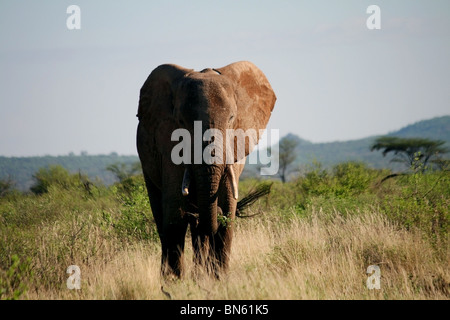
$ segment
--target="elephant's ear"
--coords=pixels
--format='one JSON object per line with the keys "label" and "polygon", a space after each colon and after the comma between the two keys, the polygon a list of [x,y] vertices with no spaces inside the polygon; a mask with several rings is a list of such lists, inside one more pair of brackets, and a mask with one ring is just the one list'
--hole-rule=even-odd
{"label": "elephant's ear", "polygon": [[[236,129],[241,129],[245,132],[250,129],[256,130],[256,136],[253,136],[253,142],[249,146],[246,142],[245,152],[245,156],[252,152],[253,147],[257,144],[260,138],[259,130],[266,128],[268,122],[275,104],[276,96],[269,82],[263,72],[251,62],[245,61],[237,62],[216,70],[221,74],[228,77],[235,84],[236,90],[236,96],[237,110]],[[240,159],[234,159],[239,161]]]}
{"label": "elephant's ear", "polygon": [[174,87],[178,80],[188,73],[192,71],[173,64],[165,64],[159,66],[153,70],[145,82],[140,91],[139,106],[137,116],[140,120],[158,116],[171,116],[173,109]]}

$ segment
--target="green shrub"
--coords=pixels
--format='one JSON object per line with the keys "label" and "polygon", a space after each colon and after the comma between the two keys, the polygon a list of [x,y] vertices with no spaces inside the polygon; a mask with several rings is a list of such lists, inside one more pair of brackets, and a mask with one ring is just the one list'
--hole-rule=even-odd
{"label": "green shrub", "polygon": [[114,220],[113,224],[117,231],[122,235],[140,240],[157,240],[158,236],[155,223],[152,216],[149,200],[144,180],[142,175],[130,177],[112,187],[113,192],[121,204],[121,214]]}
{"label": "green shrub", "polygon": [[86,175],[78,174],[70,174],[66,169],[59,165],[52,165],[47,168],[40,168],[37,173],[33,174],[34,184],[29,188],[33,193],[38,195],[43,194],[48,192],[50,187],[52,186],[65,189],[65,190],[74,189],[72,188],[85,189],[89,193],[91,193],[91,189],[93,185],[89,180]]}
{"label": "green shrub", "polygon": [[9,176],[8,178],[0,179],[0,198],[19,192],[15,189],[15,183]]}
{"label": "green shrub", "polygon": [[30,265],[31,259],[21,259],[16,255],[12,255],[10,259],[11,263],[10,267],[6,270],[0,269],[0,300],[18,300],[26,292],[28,288],[28,284],[32,275],[31,269]]}
{"label": "green shrub", "polygon": [[370,187],[374,182],[377,176],[381,174],[382,171],[368,168],[366,164],[358,162],[346,162],[334,166],[331,170],[323,169],[320,163],[314,163],[313,166],[308,168],[305,174],[298,179],[297,184],[301,192],[308,196],[343,197],[348,197],[368,192]]}
{"label": "green shrub", "polygon": [[[436,250],[446,251],[448,244],[448,233],[450,216],[449,212],[450,202],[449,198],[450,190],[449,170],[427,171],[417,170],[410,174],[400,175],[380,183],[390,172],[386,170],[376,170],[369,168],[363,163],[348,162],[336,165],[330,170],[323,169],[320,164],[316,163],[311,167],[294,183],[287,183],[283,189],[274,189],[279,193],[288,194],[295,190],[296,195],[289,198],[295,201],[294,211],[298,216],[309,217],[314,208],[319,208],[332,218],[336,213],[345,216],[349,214],[357,214],[364,211],[381,209],[391,221],[395,222],[402,228],[420,230],[427,239],[432,242]],[[280,213],[280,218],[284,217]]]}
{"label": "green shrub", "polygon": [[332,180],[331,180],[330,175],[326,169],[323,169],[321,163],[315,162],[312,167],[307,168],[307,172],[305,173],[303,177],[300,177],[297,183],[300,189],[300,191],[309,196],[325,195],[330,193]]}
{"label": "green shrub", "polygon": [[431,241],[436,249],[443,250],[447,250],[450,215],[449,211],[450,203],[449,195],[450,191],[450,171],[436,171],[434,172],[417,172],[413,174],[401,176],[395,181],[397,188],[393,192],[384,194],[380,201],[382,209],[388,217],[408,229],[416,228],[422,231],[425,236]]}
{"label": "green shrub", "polygon": [[366,164],[359,162],[344,162],[333,167],[333,175],[332,192],[337,196],[341,196],[345,197],[365,193],[373,182],[375,177],[379,174],[379,170],[369,169]]}

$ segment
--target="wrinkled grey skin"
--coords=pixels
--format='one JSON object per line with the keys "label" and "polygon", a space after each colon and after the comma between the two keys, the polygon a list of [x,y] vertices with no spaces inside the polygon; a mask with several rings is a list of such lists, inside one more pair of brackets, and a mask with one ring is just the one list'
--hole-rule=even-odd
{"label": "wrinkled grey skin", "polygon": [[[152,72],[141,89],[138,112],[137,147],[145,179],[152,210],[162,245],[162,273],[166,276],[170,274],[180,277],[183,272],[183,254],[187,227],[190,223],[194,253],[194,258],[197,263],[203,265],[217,276],[228,267],[229,259],[237,201],[237,184],[244,165],[235,162],[240,161],[236,154],[231,164],[174,164],[171,158],[171,151],[178,141],[171,141],[172,132],[178,128],[186,128],[194,138],[194,121],[202,120],[202,133],[211,128],[221,130],[225,136],[225,129],[265,129],[276,101],[276,97],[266,77],[256,66],[249,62],[238,62],[219,69],[208,69],[198,72],[175,65],[161,65]],[[191,181],[184,197],[182,190],[185,174]],[[252,146],[245,145],[245,157],[251,152]],[[203,148],[212,141],[203,141]],[[257,144],[260,134],[254,138]]]}

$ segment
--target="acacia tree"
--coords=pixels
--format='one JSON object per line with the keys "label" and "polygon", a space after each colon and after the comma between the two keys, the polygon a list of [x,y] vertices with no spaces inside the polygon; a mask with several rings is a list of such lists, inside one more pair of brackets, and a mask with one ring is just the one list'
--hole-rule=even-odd
{"label": "acacia tree", "polygon": [[111,164],[106,167],[106,171],[107,170],[113,173],[120,182],[122,182],[131,177],[142,172],[141,165],[139,161],[129,164],[118,162]]}
{"label": "acacia tree", "polygon": [[14,189],[15,182],[8,176],[7,178],[1,179],[0,180],[0,198],[5,196],[13,191]]}
{"label": "acacia tree", "polygon": [[279,142],[279,175],[283,183],[285,183],[289,172],[289,167],[296,159],[296,155],[295,150],[299,143],[299,142],[289,137],[283,137]]}
{"label": "acacia tree", "polygon": [[383,150],[382,153],[384,157],[389,153],[394,153],[394,158],[390,161],[397,162],[402,162],[414,171],[421,170],[423,171],[427,166],[428,162],[434,158],[437,158],[439,155],[447,153],[449,151],[445,146],[444,148],[445,141],[439,140],[434,140],[423,138],[405,138],[386,136],[384,136],[377,139],[371,147],[371,151],[376,150]]}

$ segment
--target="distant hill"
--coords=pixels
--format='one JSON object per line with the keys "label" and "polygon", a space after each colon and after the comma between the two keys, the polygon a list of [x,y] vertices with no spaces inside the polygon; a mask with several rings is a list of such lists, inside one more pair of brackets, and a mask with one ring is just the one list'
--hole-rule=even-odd
{"label": "distant hill", "polygon": [[[382,168],[401,169],[400,164],[390,162],[391,156],[383,157],[381,152],[371,152],[370,147],[378,136],[373,136],[361,139],[341,142],[317,143],[312,143],[290,133],[288,137],[299,142],[296,152],[297,154],[297,159],[293,166],[301,167],[316,161],[320,162],[323,166],[328,167],[341,162],[350,161],[361,161],[367,163],[370,167],[377,168]],[[408,137],[419,137],[446,141],[446,146],[450,148],[450,116],[444,116],[428,120],[424,120],[407,126],[397,131],[388,133],[389,136]],[[247,165],[242,176],[246,177],[255,175],[257,171],[257,166]]]}
{"label": "distant hill", "polygon": [[[16,187],[23,191],[28,190],[33,182],[32,176],[40,168],[55,164],[61,165],[73,173],[81,172],[88,175],[93,179],[98,178],[108,185],[115,181],[114,175],[105,169],[108,165],[119,162],[130,164],[140,160],[135,156],[121,156],[114,153],[107,155],[80,155],[29,157],[0,157],[0,179],[11,177],[16,183]],[[381,152],[370,152],[370,146],[378,136],[373,136],[362,139],[342,142],[313,143],[292,134],[288,134],[290,138],[298,141],[296,166],[303,166],[310,164],[315,160],[328,167],[341,162],[350,161],[362,161],[374,168],[394,168],[395,164],[390,162],[391,157],[383,157]],[[407,126],[397,131],[389,133],[386,135],[404,137],[422,137],[446,141],[450,148],[450,116],[444,116],[418,122]],[[256,166],[246,165],[242,178],[256,175],[257,171]]]}
{"label": "distant hill", "polygon": [[450,116],[442,116],[444,117],[439,117],[428,120],[421,121],[411,125],[405,127],[397,131],[387,134],[391,136],[396,136],[408,138],[413,137],[419,137],[446,141],[448,145],[450,142]]}

